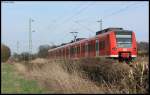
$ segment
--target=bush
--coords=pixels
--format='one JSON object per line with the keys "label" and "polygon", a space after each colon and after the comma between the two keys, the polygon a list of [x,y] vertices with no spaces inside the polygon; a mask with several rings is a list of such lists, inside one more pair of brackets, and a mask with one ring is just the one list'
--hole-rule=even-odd
{"label": "bush", "polygon": [[138,55],[141,56],[148,56],[149,54],[149,43],[147,42],[137,42]]}
{"label": "bush", "polygon": [[9,58],[11,54],[10,48],[7,46],[2,44],[1,47],[1,60],[2,62],[6,62]]}
{"label": "bush", "polygon": [[38,57],[43,58],[49,57],[48,56],[48,50],[51,49],[58,47],[59,46],[55,45],[50,46],[46,44],[45,45],[41,45],[39,46]]}
{"label": "bush", "polygon": [[39,45],[38,57],[42,58],[46,58],[48,55],[48,51],[50,46],[48,45],[41,45],[40,47]]}
{"label": "bush", "polygon": [[21,54],[17,56],[20,62],[21,61],[28,61],[29,59],[29,55],[32,60],[37,58],[37,54],[31,54],[27,52],[22,52]]}
{"label": "bush", "polygon": [[24,52],[20,54],[19,59],[21,61],[28,61],[29,59],[29,55],[31,55],[27,52]]}

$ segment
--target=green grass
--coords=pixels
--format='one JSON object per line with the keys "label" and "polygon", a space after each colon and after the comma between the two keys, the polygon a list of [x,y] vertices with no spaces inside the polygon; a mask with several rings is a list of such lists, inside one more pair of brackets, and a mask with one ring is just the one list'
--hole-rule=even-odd
{"label": "green grass", "polygon": [[2,73],[1,78],[1,83],[2,81],[1,88],[1,92],[4,93],[40,93],[38,94],[43,93],[44,90],[38,86],[37,82],[33,80],[28,80],[24,79],[24,77],[20,75],[15,72],[14,65],[8,64],[1,64],[1,75]]}

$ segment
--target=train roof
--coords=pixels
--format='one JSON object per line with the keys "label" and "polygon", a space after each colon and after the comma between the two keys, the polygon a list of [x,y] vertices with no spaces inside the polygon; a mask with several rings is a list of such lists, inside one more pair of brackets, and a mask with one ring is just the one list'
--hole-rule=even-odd
{"label": "train roof", "polygon": [[99,31],[97,31],[96,34],[97,35],[111,31],[120,31],[124,29],[122,28],[117,28],[112,27]]}
{"label": "train roof", "polygon": [[108,32],[112,31],[119,32],[125,32],[123,33],[129,32],[133,32],[130,30],[125,30],[122,28],[117,28],[112,27],[99,31],[96,32],[96,35],[102,34]]}
{"label": "train roof", "polygon": [[83,41],[88,40],[88,38],[87,38],[74,42],[69,43],[55,48],[51,49],[48,50],[48,52],[58,49],[62,48],[73,45],[73,44],[77,44],[82,42]]}
{"label": "train roof", "polygon": [[[87,41],[94,39],[96,39],[96,37],[101,36],[103,35],[96,35],[90,38],[86,38],[75,42],[69,43],[66,44],[52,49],[49,49],[48,52],[58,49],[63,48],[68,46],[72,46],[72,45],[81,43]],[[106,34],[105,32],[104,36]]]}

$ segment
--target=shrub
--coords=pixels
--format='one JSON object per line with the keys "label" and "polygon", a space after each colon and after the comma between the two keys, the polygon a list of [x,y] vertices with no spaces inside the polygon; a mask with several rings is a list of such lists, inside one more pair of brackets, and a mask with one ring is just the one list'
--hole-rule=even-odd
{"label": "shrub", "polygon": [[42,45],[40,46],[39,47],[38,56],[41,58],[46,58],[48,55],[48,50],[50,46],[48,45]]}
{"label": "shrub", "polygon": [[31,55],[27,52],[24,52],[20,54],[19,60],[22,61],[28,61],[29,59],[29,55]]}
{"label": "shrub", "polygon": [[2,44],[1,47],[1,60],[2,62],[6,62],[9,58],[11,54],[10,48],[7,46]]}

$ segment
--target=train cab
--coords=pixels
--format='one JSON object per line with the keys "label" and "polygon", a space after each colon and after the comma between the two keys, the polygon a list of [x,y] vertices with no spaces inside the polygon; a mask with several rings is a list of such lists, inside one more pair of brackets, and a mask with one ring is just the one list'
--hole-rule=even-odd
{"label": "train cab", "polygon": [[125,30],[121,30],[117,31],[112,31],[110,34],[110,42],[111,46],[110,44],[111,48],[110,46],[111,52],[111,57],[116,57],[126,59],[131,59],[136,57],[137,55],[137,48],[136,44],[135,33],[133,31]]}

